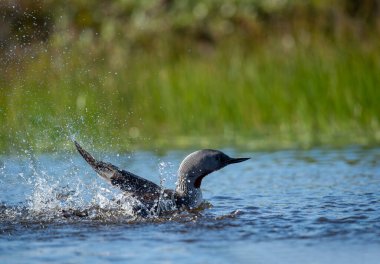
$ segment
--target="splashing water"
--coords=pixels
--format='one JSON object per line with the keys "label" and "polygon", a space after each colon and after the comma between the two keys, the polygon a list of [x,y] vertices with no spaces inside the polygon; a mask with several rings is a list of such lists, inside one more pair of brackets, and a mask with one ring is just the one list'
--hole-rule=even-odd
{"label": "splashing water", "polygon": [[[19,192],[15,198],[19,198],[16,203],[10,199],[2,203],[2,218],[11,221],[34,221],[38,222],[55,221],[63,221],[68,218],[77,216],[84,217],[95,220],[105,220],[109,219],[113,220],[118,217],[123,217],[123,220],[134,220],[133,207],[140,203],[136,199],[124,195],[119,190],[99,181],[94,173],[89,173],[95,175],[81,175],[77,166],[71,157],[58,156],[52,159],[43,155],[39,161],[27,152],[27,159],[26,164],[24,159],[11,159],[16,164],[10,164],[9,168],[5,165],[1,167],[2,175],[6,175],[5,179],[11,180],[11,184],[19,184],[19,187],[26,188],[26,192]],[[7,169],[13,170],[17,167],[26,171],[17,174],[17,179],[11,178],[12,176]],[[4,192],[11,194],[13,189]],[[55,165],[49,168],[50,162]],[[58,160],[58,167],[54,163]],[[64,160],[69,162],[63,165]],[[42,165],[43,162],[47,162],[47,164]],[[44,166],[46,170],[40,169]]]}
{"label": "splashing water", "polygon": [[[17,158],[12,160],[16,167],[22,167],[25,171],[17,174],[22,180],[21,185],[28,189],[24,194],[17,206],[12,206],[8,200],[3,206],[4,219],[15,221],[47,222],[56,221],[61,222],[70,221],[70,218],[81,218],[81,220],[98,220],[106,222],[123,221],[142,221],[139,213],[143,211],[149,213],[143,217],[155,221],[174,218],[177,214],[161,216],[161,211],[151,207],[149,209],[140,201],[131,196],[123,194],[119,189],[111,186],[101,180],[84,162],[80,170],[77,163],[82,161],[79,155],[74,160],[71,155],[67,156],[61,154],[43,155],[37,159],[32,152],[25,152],[27,160]],[[176,176],[174,170],[175,166],[172,162],[160,160],[158,164],[158,174],[161,187],[165,188],[166,180],[173,182]],[[159,200],[155,201],[160,209],[166,211],[174,211],[176,208],[174,203],[166,201],[166,194],[162,193]],[[2,173],[12,177],[8,170]],[[116,154],[116,159],[121,159],[120,154]],[[86,174],[82,176],[81,172],[85,170]],[[6,170],[4,165],[1,170]],[[141,209],[136,211],[136,207]]]}

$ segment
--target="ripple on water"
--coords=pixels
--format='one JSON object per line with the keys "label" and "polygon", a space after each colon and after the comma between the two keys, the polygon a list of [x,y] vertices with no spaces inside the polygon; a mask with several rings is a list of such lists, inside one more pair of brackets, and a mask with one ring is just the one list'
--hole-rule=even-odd
{"label": "ripple on water", "polygon": [[[38,166],[29,166],[28,160],[11,157],[2,157],[0,172],[0,243],[8,248],[13,242],[12,252],[21,251],[37,240],[58,248],[72,243],[79,251],[98,256],[96,249],[99,243],[113,254],[119,254],[112,250],[116,243],[128,253],[140,252],[148,247],[153,250],[163,245],[168,247],[178,243],[183,246],[170,248],[170,252],[184,250],[194,246],[194,252],[207,254],[211,247],[223,257],[229,247],[239,242],[248,245],[286,240],[307,243],[322,244],[326,241],[351,241],[363,245],[380,243],[380,163],[374,160],[380,156],[380,149],[365,151],[357,148],[345,150],[278,151],[274,152],[243,153],[255,158],[232,169],[226,168],[204,179],[204,197],[212,204],[200,210],[147,219],[137,218],[130,214],[130,203],[119,204],[115,202],[122,193],[102,182],[80,158],[70,154],[64,159],[45,157],[36,160]],[[130,159],[126,156],[109,156],[109,161],[122,164],[158,183],[160,173],[168,175],[167,169],[173,168],[162,163],[169,156],[171,164],[178,164],[186,153],[176,152],[159,157],[149,152],[142,152]],[[171,175],[161,180],[168,187],[174,186],[175,178]],[[129,251],[125,244],[141,246]],[[212,262],[206,256],[204,262]],[[165,254],[164,250],[155,253]]]}

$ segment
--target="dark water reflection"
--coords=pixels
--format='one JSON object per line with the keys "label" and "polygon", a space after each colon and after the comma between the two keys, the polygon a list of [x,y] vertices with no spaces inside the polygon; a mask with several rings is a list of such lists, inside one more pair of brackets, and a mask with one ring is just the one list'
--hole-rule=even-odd
{"label": "dark water reflection", "polygon": [[[35,158],[0,156],[0,263],[23,263],[59,262],[63,263],[98,262],[140,262],[144,261],[172,263],[176,262],[193,263],[235,262],[258,263],[378,263],[380,256],[380,149],[347,148],[338,150],[322,149],[267,152],[237,153],[233,150],[226,150],[227,153],[253,157],[250,161],[226,168],[207,177],[203,184],[204,196],[213,206],[202,211],[182,214],[162,219],[136,219],[128,214],[128,206],[121,207],[112,201],[120,192],[103,183],[76,154],[42,155]],[[166,187],[174,186],[177,166],[187,152],[173,151],[161,156],[148,152],[121,155],[111,154],[98,154],[103,158],[157,182],[163,181]],[[62,217],[62,209],[91,209],[89,217]]]}

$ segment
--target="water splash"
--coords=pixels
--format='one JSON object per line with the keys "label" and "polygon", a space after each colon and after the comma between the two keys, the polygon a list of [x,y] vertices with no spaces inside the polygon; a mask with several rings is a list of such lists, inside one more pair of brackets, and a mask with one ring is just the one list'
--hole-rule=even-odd
{"label": "water splash", "polygon": [[[86,221],[90,220],[106,222],[155,221],[161,221],[165,219],[172,219],[173,215],[162,216],[160,210],[175,211],[174,203],[166,202],[167,198],[162,192],[160,199],[155,201],[157,206],[147,206],[133,197],[126,195],[118,189],[109,185],[96,177],[95,173],[84,164],[83,169],[78,166],[79,157],[53,155],[35,157],[32,152],[27,152],[27,159],[16,158],[18,164],[24,171],[17,173],[23,187],[29,190],[25,195],[24,200],[16,205],[6,204],[1,204],[1,220],[7,222],[18,222],[37,223],[74,221]],[[158,169],[160,177],[160,183],[163,188],[167,180],[174,177],[173,169],[174,165],[170,162],[161,161],[158,165]],[[1,167],[2,174],[9,174],[4,169],[5,165]],[[82,173],[88,171],[83,175]]]}

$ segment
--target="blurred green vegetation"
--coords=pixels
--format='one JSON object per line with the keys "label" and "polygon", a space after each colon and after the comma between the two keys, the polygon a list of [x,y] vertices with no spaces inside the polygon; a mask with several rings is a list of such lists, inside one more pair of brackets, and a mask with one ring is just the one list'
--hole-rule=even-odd
{"label": "blurred green vegetation", "polygon": [[380,37],[380,1],[373,0],[299,1],[276,0],[194,1],[134,1],[130,0],[104,1],[25,1],[0,1],[2,23],[0,27],[0,151],[7,152],[18,150],[50,151],[72,148],[70,138],[91,142],[96,146],[105,149],[123,150],[135,148],[198,147],[212,147],[273,148],[355,144],[371,145],[380,143]]}

